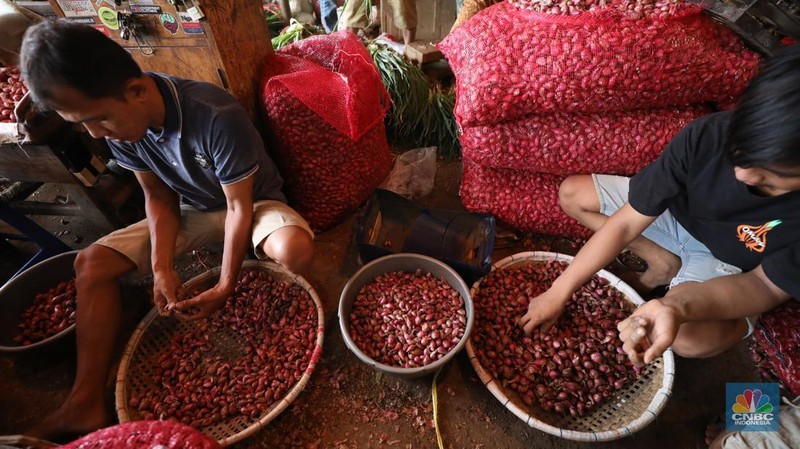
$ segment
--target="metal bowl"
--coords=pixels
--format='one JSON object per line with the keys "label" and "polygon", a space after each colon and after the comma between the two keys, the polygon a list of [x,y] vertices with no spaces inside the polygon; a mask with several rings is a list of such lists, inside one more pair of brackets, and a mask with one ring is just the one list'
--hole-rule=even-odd
{"label": "metal bowl", "polygon": [[[474,318],[473,306],[469,288],[457,273],[447,265],[433,258],[419,254],[407,253],[400,253],[379,258],[365,265],[351,277],[343,289],[340,299],[338,312],[341,331],[344,340],[348,348],[363,362],[382,372],[404,378],[413,378],[420,377],[433,373],[450,361],[465,345],[473,326]],[[376,277],[385,273],[398,271],[413,272],[419,269],[426,273],[430,273],[436,277],[443,280],[459,293],[464,302],[467,320],[464,334],[455,347],[437,361],[421,367],[409,368],[395,367],[378,362],[369,357],[358,348],[352,339],[349,331],[350,323],[349,318],[355,298],[363,286],[373,281]]]}
{"label": "metal bowl", "polygon": [[69,281],[75,277],[73,265],[78,251],[70,251],[52,257],[42,261],[29,268],[0,288],[0,352],[21,352],[31,350],[45,346],[62,339],[74,332],[75,324],[69,326],[57,334],[32,344],[23,346],[13,340],[18,335],[22,312],[26,310],[33,302],[36,295],[46,291],[62,282]]}

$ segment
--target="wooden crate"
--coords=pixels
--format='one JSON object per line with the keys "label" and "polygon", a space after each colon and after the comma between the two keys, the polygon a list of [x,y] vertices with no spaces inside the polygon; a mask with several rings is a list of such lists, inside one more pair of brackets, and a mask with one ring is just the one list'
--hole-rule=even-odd
{"label": "wooden crate", "polygon": [[[449,32],[456,18],[456,5],[455,0],[416,0],[416,5],[418,20],[415,39],[418,40],[436,43],[445,37]],[[382,31],[390,34],[402,41],[402,30],[395,26],[391,6],[388,1],[384,0],[381,3],[381,27]]]}
{"label": "wooden crate", "polygon": [[[166,73],[179,77],[210,82],[224,88],[240,101],[252,118],[256,117],[259,79],[264,56],[272,52],[270,37],[260,1],[246,0],[206,0],[200,3],[205,17],[198,22],[185,23],[180,18],[186,16],[167,0],[152,0],[144,11],[159,12],[134,15],[145,25],[148,40],[154,50],[153,55],[146,55],[139,50],[133,38],[126,40],[121,39],[119,30],[109,29],[99,16],[88,12],[79,12],[80,16],[68,19],[87,22],[101,30],[129,51],[143,70]],[[90,1],[96,12],[103,8],[114,10],[113,1]],[[58,17],[67,16],[58,0],[48,0]],[[124,1],[121,10],[127,11],[136,6]],[[172,17],[164,22],[164,13]],[[140,2],[139,8],[143,8],[147,2]]]}

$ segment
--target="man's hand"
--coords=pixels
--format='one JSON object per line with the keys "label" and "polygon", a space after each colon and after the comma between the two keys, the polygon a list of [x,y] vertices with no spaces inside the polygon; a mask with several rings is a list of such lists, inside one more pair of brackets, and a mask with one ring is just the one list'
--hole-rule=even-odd
{"label": "man's hand", "polygon": [[619,323],[617,327],[620,333],[620,338],[623,342],[623,347],[632,363],[639,367],[650,363],[663,354],[666,349],[673,344],[678,332],[681,322],[674,308],[657,298],[648,302],[638,309],[629,317]]}
{"label": "man's hand", "polygon": [[222,289],[217,285],[194,297],[178,302],[175,307],[179,317],[189,320],[198,320],[206,318],[224,305],[226,300],[233,293]]}
{"label": "man's hand", "polygon": [[543,332],[547,331],[556,321],[563,311],[566,301],[561,298],[550,289],[542,294],[531,300],[527,312],[517,320],[517,324],[521,327],[526,335],[530,335],[535,328],[540,327]]}
{"label": "man's hand", "polygon": [[174,269],[164,272],[154,273],[153,298],[158,311],[161,316],[170,316],[172,313],[172,309],[177,302],[178,291],[179,287],[182,283],[178,274]]}

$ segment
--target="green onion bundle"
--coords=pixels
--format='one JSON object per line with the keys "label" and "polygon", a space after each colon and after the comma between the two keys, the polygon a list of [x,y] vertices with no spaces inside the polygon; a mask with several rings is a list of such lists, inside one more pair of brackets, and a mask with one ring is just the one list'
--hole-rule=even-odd
{"label": "green onion bundle", "polygon": [[437,85],[430,89],[426,119],[420,121],[418,135],[424,140],[418,146],[438,146],[439,154],[446,157],[454,157],[460,155],[460,146],[458,138],[458,128],[454,117],[455,97],[454,88],[444,89]]}
{"label": "green onion bundle", "polygon": [[325,34],[324,30],[317,26],[309,24],[303,24],[292,18],[288,27],[282,30],[280,34],[271,40],[274,51],[311,36]]}
{"label": "green onion bundle", "polygon": [[454,116],[455,95],[452,89],[444,90],[439,85],[431,87],[429,80],[419,67],[411,63],[398,53],[384,45],[372,42],[367,47],[377,67],[384,85],[391,98],[392,103],[387,116],[387,130],[392,141],[418,147],[437,146],[442,156],[457,156],[460,151],[456,122]]}

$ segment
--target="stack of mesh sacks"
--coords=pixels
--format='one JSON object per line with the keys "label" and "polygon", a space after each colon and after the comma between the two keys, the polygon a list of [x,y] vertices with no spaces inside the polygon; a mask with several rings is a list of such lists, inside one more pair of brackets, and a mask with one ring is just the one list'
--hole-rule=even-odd
{"label": "stack of mesh sacks", "polygon": [[670,0],[565,0],[562,4],[543,0],[510,0],[487,7],[457,28],[439,45],[456,75],[456,118],[460,128],[463,159],[462,202],[469,211],[493,213],[503,223],[529,232],[586,238],[590,232],[563,213],[558,205],[558,186],[568,175],[586,173],[632,175],[657,158],[671,138],[690,121],[711,111],[709,104],[728,109],[758,69],[759,55],[747,49],[734,33],[703,14],[697,6]]}

